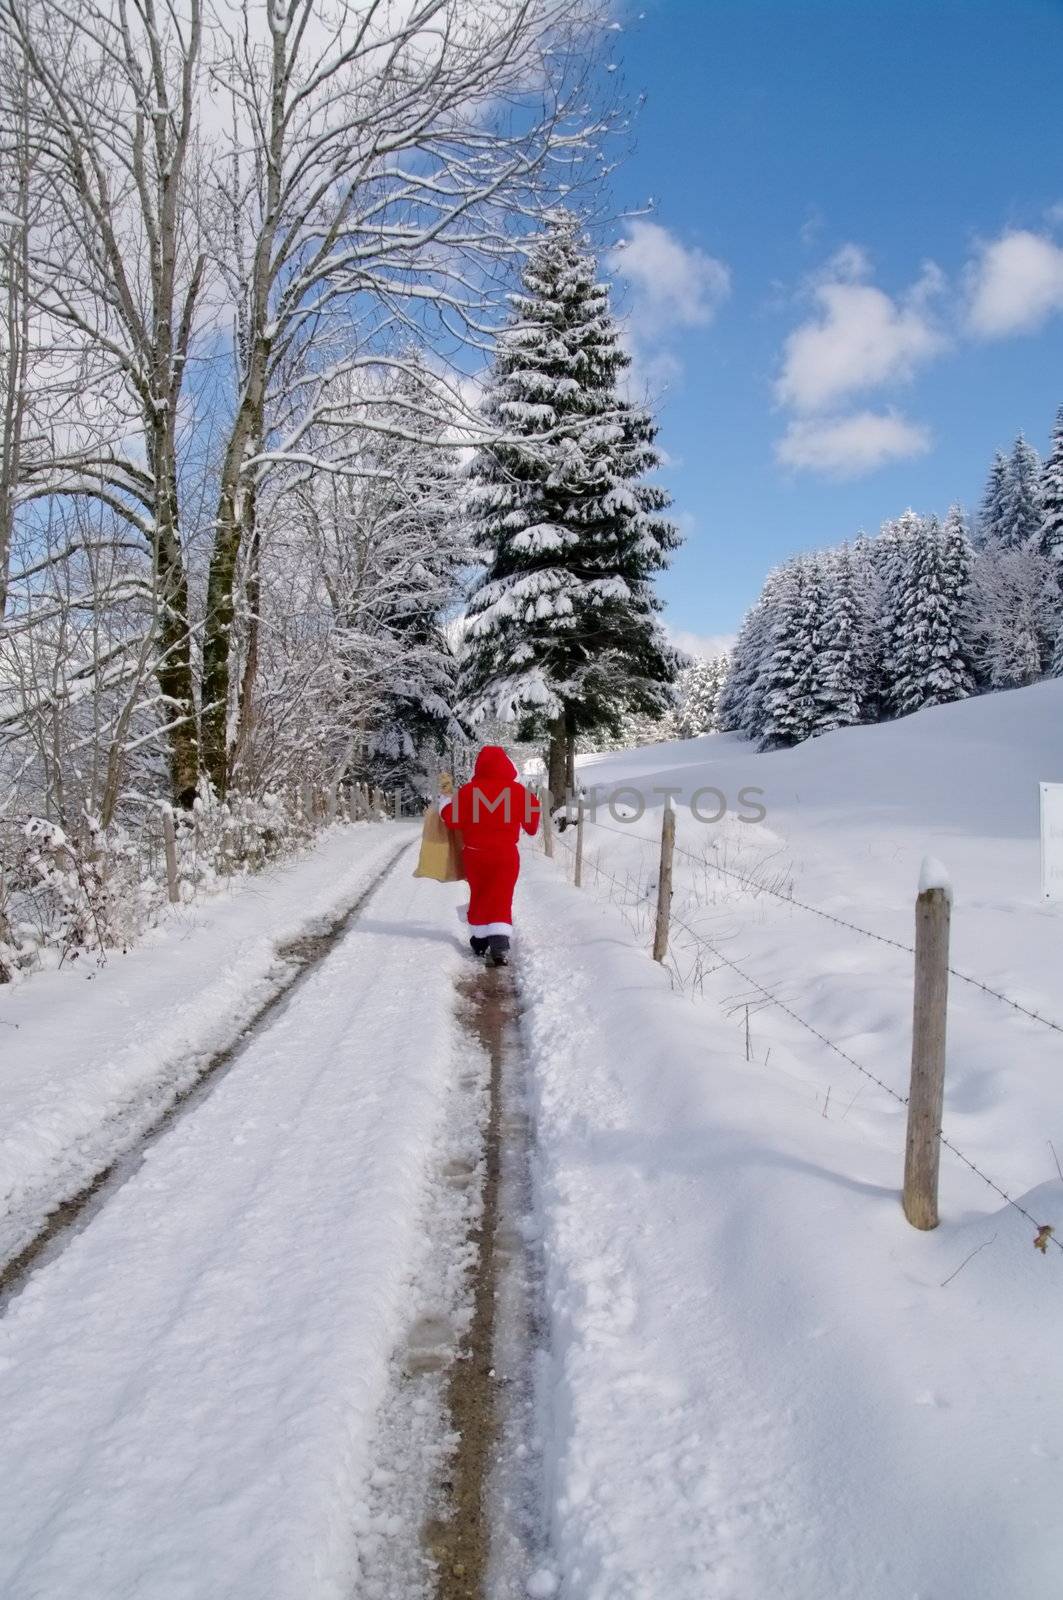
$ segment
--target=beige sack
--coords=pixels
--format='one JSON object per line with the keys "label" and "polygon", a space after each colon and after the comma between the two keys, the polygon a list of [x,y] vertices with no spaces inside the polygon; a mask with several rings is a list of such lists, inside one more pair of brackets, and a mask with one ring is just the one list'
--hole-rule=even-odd
{"label": "beige sack", "polygon": [[413,876],[443,882],[459,881],[463,879],[462,850],[460,834],[448,829],[442,820],[436,805],[431,805],[425,812],[419,858]]}

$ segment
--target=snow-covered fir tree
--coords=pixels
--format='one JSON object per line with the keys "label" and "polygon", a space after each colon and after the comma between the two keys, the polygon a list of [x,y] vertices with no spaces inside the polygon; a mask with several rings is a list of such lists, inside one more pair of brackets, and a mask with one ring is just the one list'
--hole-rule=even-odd
{"label": "snow-covered fir tree", "polygon": [[962,514],[954,507],[944,528],[935,516],[924,519],[920,531],[905,541],[890,601],[894,618],[890,664],[892,710],[899,715],[968,697],[974,684],[962,623],[970,586],[973,555]]}
{"label": "snow-covered fir tree", "polygon": [[719,732],[738,732],[751,739],[760,739],[765,723],[765,702],[777,604],[789,581],[787,567],[778,567],[769,572],[760,596],[743,620],[728,665],[727,673],[717,705],[717,721]]}
{"label": "snow-covered fir tree", "polygon": [[1008,464],[1008,474],[1002,514],[995,537],[988,548],[1021,549],[1038,540],[1041,528],[1041,463],[1037,452],[1020,433],[1016,440]]}
{"label": "snow-covered fir tree", "polygon": [[873,544],[872,559],[874,567],[879,638],[878,682],[876,686],[875,711],[880,719],[897,714],[895,685],[905,672],[905,617],[898,608],[897,599],[903,588],[912,543],[922,538],[925,531],[925,520],[909,506],[899,518],[886,520]]}
{"label": "snow-covered fir tree", "polygon": [[823,621],[820,632],[815,695],[816,708],[812,732],[817,734],[855,725],[863,721],[870,676],[867,655],[867,621],[859,567],[849,547],[843,545],[840,550],[827,554],[821,566],[824,583]]}
{"label": "snow-covered fir tree", "polygon": [[335,754],[343,775],[382,787],[421,792],[423,772],[445,745],[462,736],[456,712],[458,660],[446,626],[460,599],[470,556],[467,536],[456,513],[460,479],[454,450],[444,443],[450,420],[445,399],[418,358],[410,353],[397,373],[366,381],[365,423],[346,445],[348,473],[307,473],[281,507],[295,566],[293,586],[312,585],[328,622],[321,649],[329,670],[328,699],[334,702],[341,743]]}
{"label": "snow-covered fir tree", "polygon": [[1040,485],[1041,521],[1039,540],[1039,552],[1053,562],[1063,581],[1063,405],[1056,416],[1049,453],[1045,461]]}
{"label": "snow-covered fir tree", "polygon": [[716,706],[716,716],[719,729],[726,732],[746,732],[745,725],[753,692],[763,661],[771,626],[770,612],[763,593],[746,614],[739,628]]}
{"label": "snow-covered fir tree", "polygon": [[820,690],[820,643],[824,617],[824,589],[822,565],[816,556],[802,556],[785,566],[775,605],[770,650],[757,688],[763,702],[762,742],[768,748],[796,744],[816,731]]}
{"label": "snow-covered fir tree", "polygon": [[620,384],[629,362],[610,311],[608,286],[597,281],[595,260],[573,214],[558,211],[532,247],[509,325],[501,334],[484,401],[484,416],[499,435],[498,442],[478,450],[471,467],[468,510],[473,538],[484,568],[469,601],[462,676],[463,699],[473,721],[491,713],[549,733],[549,787],[564,789],[577,736],[604,730],[618,731],[624,714],[660,717],[670,708],[679,659],[660,628],[653,581],[681,540],[664,514],[670,499],[662,487],[644,478],[658,466],[654,425],[648,413],[625,398]]}
{"label": "snow-covered fir tree", "polygon": [[678,737],[686,739],[717,731],[717,706],[728,669],[728,659],[725,655],[711,658],[695,658],[680,672],[677,682],[677,705],[673,720]]}
{"label": "snow-covered fir tree", "polygon": [[979,549],[1001,542],[1005,519],[1009,485],[1009,459],[1003,451],[997,449],[990,469],[977,518],[974,542]]}

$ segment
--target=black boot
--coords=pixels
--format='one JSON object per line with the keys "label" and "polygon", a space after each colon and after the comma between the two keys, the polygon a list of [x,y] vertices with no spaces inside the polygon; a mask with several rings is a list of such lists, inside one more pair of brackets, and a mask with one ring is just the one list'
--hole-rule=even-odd
{"label": "black boot", "polygon": [[470,937],[470,946],[474,955],[478,957],[482,957],[486,955],[489,947],[489,938],[475,935]]}
{"label": "black boot", "polygon": [[500,967],[508,965],[508,958],[510,943],[508,935],[501,935],[491,935],[488,940],[487,965],[494,967]]}

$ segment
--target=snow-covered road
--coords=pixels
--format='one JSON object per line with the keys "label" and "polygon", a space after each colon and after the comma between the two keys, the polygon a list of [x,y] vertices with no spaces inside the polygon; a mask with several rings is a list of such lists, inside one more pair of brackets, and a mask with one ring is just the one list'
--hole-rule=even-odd
{"label": "snow-covered road", "polygon": [[[928,1235],[907,1227],[899,1203],[905,1119],[893,1102],[861,1116],[853,1088],[825,1097],[813,1073],[840,1085],[838,1057],[797,1064],[760,1015],[751,1060],[723,1004],[678,994],[643,937],[595,890],[594,857],[581,892],[566,881],[568,850],[550,862],[527,846],[516,911],[520,1039],[501,1136],[531,1147],[520,1181],[506,1184],[495,1248],[529,1262],[526,1340],[494,1346],[507,1458],[488,1498],[506,1564],[495,1566],[483,1600],[957,1600],[1056,1600],[1063,1563],[1063,1395],[1057,1350],[1063,1291],[1059,1252],[1037,1253],[1028,1221],[945,1152],[943,1225]],[[465,889],[411,880],[412,852],[386,877],[346,936],[286,1000],[203,1102],[183,1115],[59,1257],[36,1273],[0,1323],[0,1596],[14,1600],[425,1600],[422,1530],[446,1432],[441,1367],[457,1346],[473,1263],[486,1055],[461,1018],[476,974],[454,915]],[[1023,1022],[1010,1032],[978,1126],[1007,1171],[1013,1129],[1036,1123],[1058,1145],[1058,1088],[1042,1092],[1052,1058]],[[965,873],[976,913],[982,857],[997,900],[1048,971],[1059,923],[1005,896],[992,850],[967,841]],[[876,1038],[902,1075],[906,1023],[870,1030],[863,1015],[879,969],[866,954],[849,994],[863,1007],[830,1023],[862,1055]],[[798,931],[784,949],[788,979],[819,965],[828,996],[849,973],[836,948]],[[1020,1193],[1027,1210],[1063,1233],[1063,1183],[1053,1175]],[[979,1040],[957,1001],[949,1070],[962,1091]],[[329,839],[307,871],[351,878],[360,839]],[[775,924],[751,915],[744,935],[757,959]],[[971,788],[980,793],[978,745],[964,734]],[[436,1388],[405,1382],[416,1352]],[[928,803],[917,795],[911,836],[923,831]],[[377,871],[399,836],[381,828]],[[1027,875],[1033,839],[1016,842]]]}
{"label": "snow-covered road", "polygon": [[453,977],[464,955],[449,901],[461,893],[412,880],[405,857],[375,895],[356,925],[207,1099],[154,1146],[143,1166],[53,1263],[36,1274],[0,1324],[0,1593],[13,1600],[336,1600],[353,1592],[360,1534],[378,1544],[382,1529],[357,1520],[374,1465],[372,1435],[392,1353],[409,1319],[426,1178],[453,1075]]}

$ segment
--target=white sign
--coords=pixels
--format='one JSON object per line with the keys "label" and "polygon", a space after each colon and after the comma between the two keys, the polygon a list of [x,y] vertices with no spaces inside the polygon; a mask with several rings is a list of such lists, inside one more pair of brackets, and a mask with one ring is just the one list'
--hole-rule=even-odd
{"label": "white sign", "polygon": [[1042,892],[1045,899],[1063,901],[1063,783],[1041,783],[1041,842]]}

